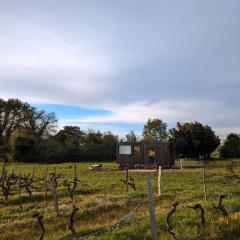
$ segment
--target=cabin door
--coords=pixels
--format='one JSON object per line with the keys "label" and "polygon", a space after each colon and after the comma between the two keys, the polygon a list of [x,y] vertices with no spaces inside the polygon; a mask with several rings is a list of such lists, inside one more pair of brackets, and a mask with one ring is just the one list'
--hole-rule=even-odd
{"label": "cabin door", "polygon": [[153,165],[157,164],[158,161],[157,160],[159,156],[158,155],[158,151],[157,146],[151,145],[146,145],[145,148],[145,158],[144,160],[145,164]]}

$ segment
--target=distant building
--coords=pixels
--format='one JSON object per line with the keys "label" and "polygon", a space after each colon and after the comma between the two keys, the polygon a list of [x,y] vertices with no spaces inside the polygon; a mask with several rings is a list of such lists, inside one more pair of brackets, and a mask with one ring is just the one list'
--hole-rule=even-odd
{"label": "distant building", "polygon": [[167,168],[171,167],[175,164],[175,160],[174,147],[173,142],[167,141],[162,142],[122,142],[117,145],[116,159],[118,164],[119,164],[120,168],[124,168],[128,165],[131,168],[156,168],[160,166]]}

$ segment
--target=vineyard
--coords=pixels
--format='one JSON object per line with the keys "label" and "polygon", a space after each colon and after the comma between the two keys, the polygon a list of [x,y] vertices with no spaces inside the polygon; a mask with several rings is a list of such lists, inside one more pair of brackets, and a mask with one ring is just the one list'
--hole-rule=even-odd
{"label": "vineyard", "polygon": [[[126,189],[126,171],[119,171],[115,163],[103,163],[103,170],[89,170],[90,163],[64,164],[8,164],[5,168],[1,164],[0,209],[0,240],[9,240],[44,239],[48,240],[85,239],[97,239],[136,240],[151,239],[151,231],[148,208],[146,174],[132,171],[128,172],[129,181]],[[205,169],[205,174],[207,201],[205,202],[202,168],[163,169],[161,177],[161,195],[158,197],[158,173],[152,173],[152,179],[158,239],[240,239],[240,160],[228,161],[216,161],[208,163]],[[199,163],[189,160],[185,165],[195,165]]]}

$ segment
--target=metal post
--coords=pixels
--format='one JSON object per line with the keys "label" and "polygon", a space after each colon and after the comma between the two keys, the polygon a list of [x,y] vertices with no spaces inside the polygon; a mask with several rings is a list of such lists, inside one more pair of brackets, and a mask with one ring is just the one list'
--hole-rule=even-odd
{"label": "metal post", "polygon": [[151,179],[151,175],[149,172],[147,175],[147,187],[148,203],[150,217],[150,221],[152,236],[152,240],[157,240],[157,229],[155,217],[155,213],[153,200],[152,183]]}

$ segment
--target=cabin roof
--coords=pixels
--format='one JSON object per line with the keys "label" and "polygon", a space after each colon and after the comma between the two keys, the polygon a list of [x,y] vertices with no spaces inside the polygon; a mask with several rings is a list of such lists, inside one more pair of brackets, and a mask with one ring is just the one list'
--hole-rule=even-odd
{"label": "cabin roof", "polygon": [[122,142],[118,142],[118,144],[161,144],[165,143],[164,144],[173,142],[170,140],[166,140],[164,141],[140,141],[134,142],[128,141]]}

